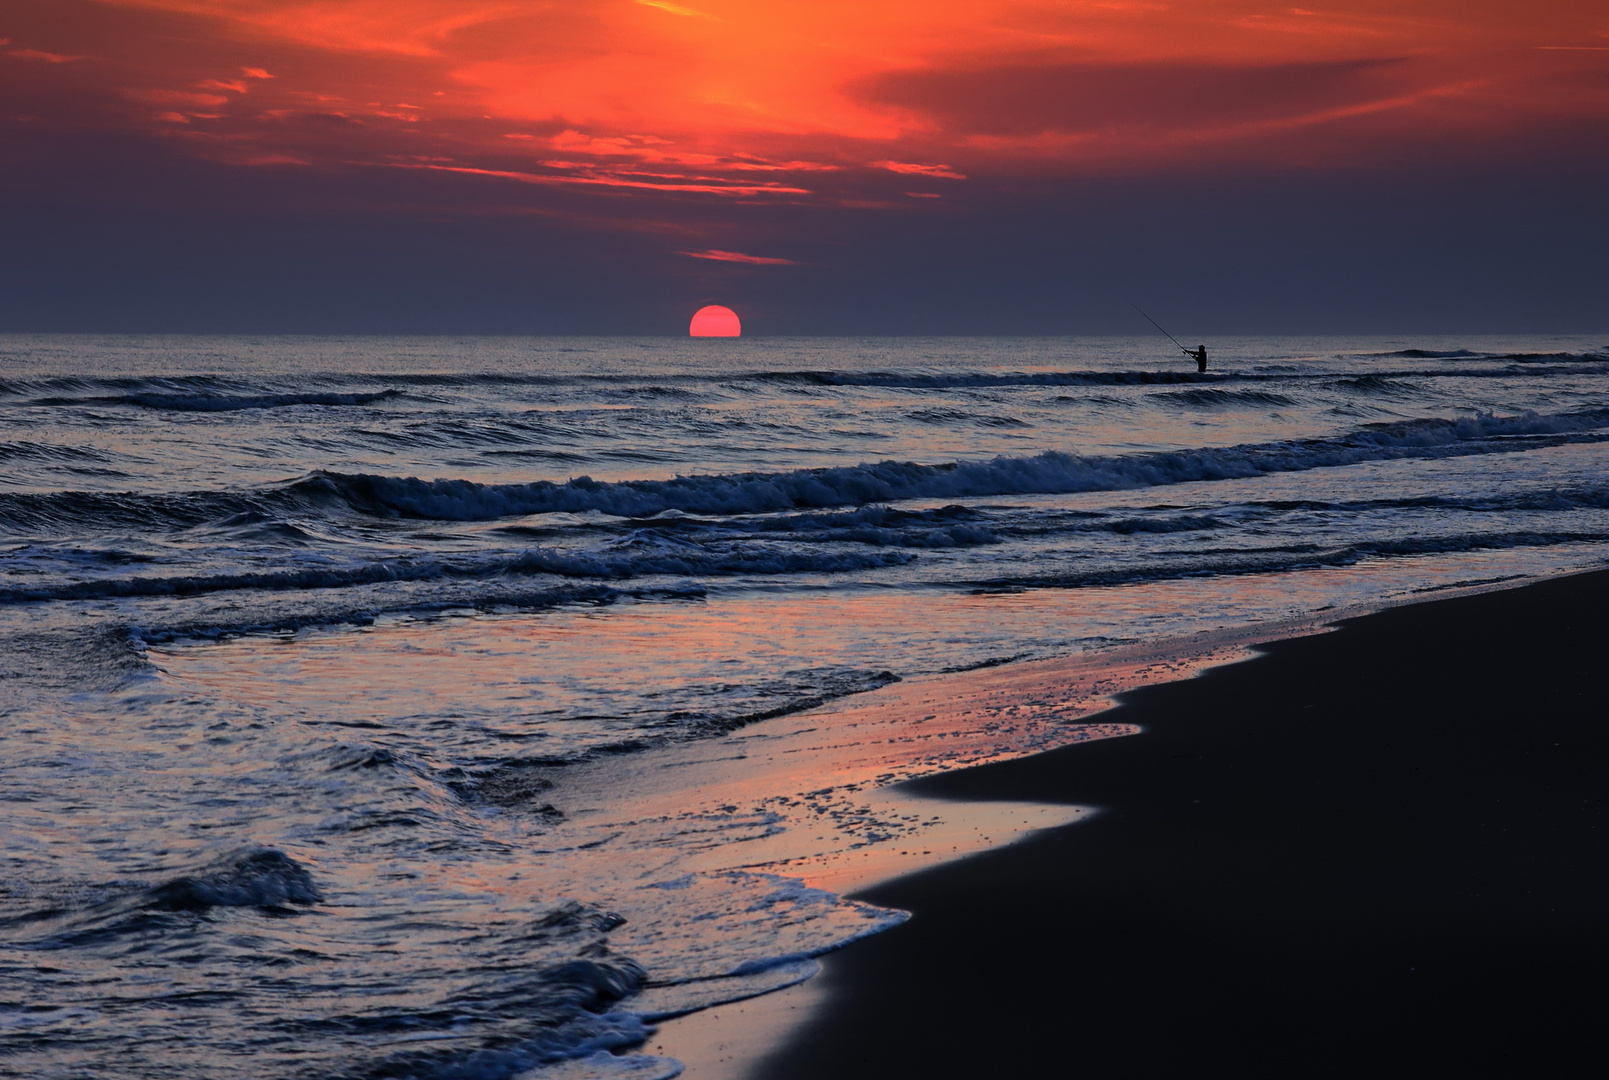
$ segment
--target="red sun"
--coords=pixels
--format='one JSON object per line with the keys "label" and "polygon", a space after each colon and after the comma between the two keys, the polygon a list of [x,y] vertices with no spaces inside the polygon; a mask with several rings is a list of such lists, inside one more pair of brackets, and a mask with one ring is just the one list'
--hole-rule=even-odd
{"label": "red sun", "polygon": [[729,308],[718,305],[708,305],[697,311],[692,318],[690,326],[690,337],[737,337],[741,335],[741,325],[738,316]]}

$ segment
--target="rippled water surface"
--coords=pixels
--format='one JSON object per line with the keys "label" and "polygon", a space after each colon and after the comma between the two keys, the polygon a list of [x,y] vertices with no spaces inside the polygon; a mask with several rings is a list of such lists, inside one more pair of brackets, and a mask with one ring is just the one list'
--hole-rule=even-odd
{"label": "rippled water surface", "polygon": [[[1148,339],[747,340],[3,337],[0,345],[0,757],[6,764],[0,923],[0,1073],[52,1077],[671,1076],[676,1063],[631,1053],[655,1018],[797,981],[818,953],[901,918],[806,886],[741,854],[801,825],[807,786],[756,794],[754,802],[635,820],[564,800],[566,770],[607,771],[913,676],[1095,650],[1598,564],[1609,551],[1609,344],[1592,339],[1220,339],[1205,375]],[[824,834],[873,845],[903,826],[836,811],[819,814]]]}

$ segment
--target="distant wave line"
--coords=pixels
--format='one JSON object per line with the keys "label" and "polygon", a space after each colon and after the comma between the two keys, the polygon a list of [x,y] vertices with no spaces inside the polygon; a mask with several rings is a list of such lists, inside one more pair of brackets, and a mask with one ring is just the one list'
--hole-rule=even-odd
{"label": "distant wave line", "polygon": [[124,405],[156,410],[191,412],[216,412],[279,408],[297,406],[348,406],[365,405],[397,397],[402,392],[393,388],[381,391],[358,393],[315,392],[245,395],[142,393],[80,397],[44,397],[21,403],[28,406],[45,407],[68,407],[94,405]]}
{"label": "distant wave line", "polygon": [[1033,456],[933,464],[894,461],[772,472],[679,476],[666,480],[599,481],[583,476],[564,481],[492,484],[462,479],[425,479],[320,470],[277,487],[244,492],[199,492],[152,495],[87,493],[0,494],[0,518],[15,536],[20,528],[49,528],[73,522],[194,526],[238,515],[350,512],[368,516],[456,521],[484,521],[551,513],[600,514],[618,518],[649,518],[668,512],[726,516],[934,499],[1122,490],[1251,477],[1404,458],[1439,458],[1522,451],[1544,446],[1608,440],[1609,408],[1557,414],[1423,419],[1368,425],[1337,437],[1111,456],[1081,456],[1053,450]]}

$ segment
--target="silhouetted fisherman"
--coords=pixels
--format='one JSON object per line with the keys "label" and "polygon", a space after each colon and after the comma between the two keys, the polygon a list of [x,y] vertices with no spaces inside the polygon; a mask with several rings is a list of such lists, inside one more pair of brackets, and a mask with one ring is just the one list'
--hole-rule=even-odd
{"label": "silhouetted fisherman", "polygon": [[1158,330],[1184,352],[1184,354],[1196,360],[1199,373],[1206,373],[1208,364],[1207,351],[1204,345],[1198,345],[1197,349],[1191,350],[1185,347],[1159,324],[1141,309],[1131,303],[1131,306]]}

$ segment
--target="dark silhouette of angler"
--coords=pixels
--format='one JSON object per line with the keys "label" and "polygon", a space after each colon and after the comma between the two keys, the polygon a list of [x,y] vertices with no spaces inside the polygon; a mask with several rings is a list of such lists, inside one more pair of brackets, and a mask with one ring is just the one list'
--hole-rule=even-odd
{"label": "dark silhouette of angler", "polygon": [[1188,356],[1195,360],[1198,366],[1198,372],[1206,372],[1208,363],[1205,345],[1198,345],[1197,349],[1192,350],[1185,347],[1159,324],[1141,309],[1131,303],[1136,310]]}

